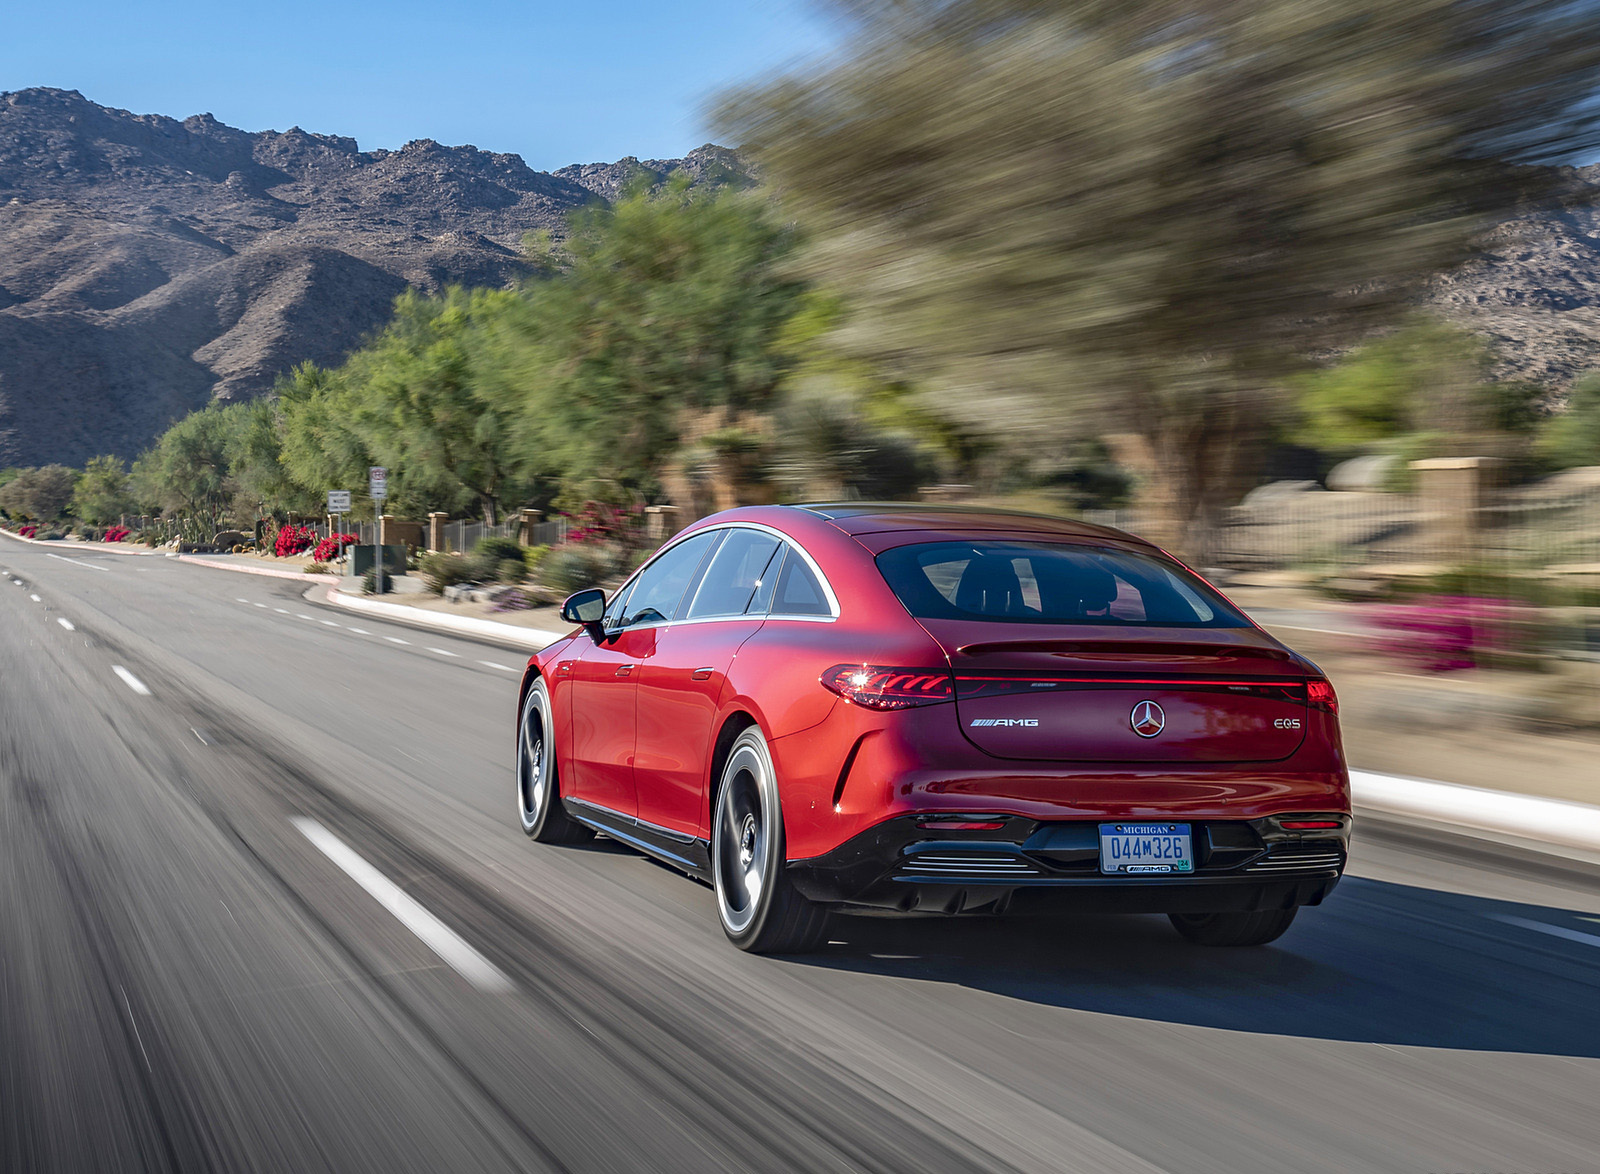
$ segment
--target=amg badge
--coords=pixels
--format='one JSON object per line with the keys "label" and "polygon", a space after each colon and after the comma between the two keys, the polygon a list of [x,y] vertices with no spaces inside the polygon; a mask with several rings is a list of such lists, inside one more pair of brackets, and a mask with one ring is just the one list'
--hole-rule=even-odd
{"label": "amg badge", "polygon": [[1039,727],[1039,719],[1001,718],[1003,719],[974,719],[969,723],[971,727],[1010,727],[1014,726],[1027,727]]}

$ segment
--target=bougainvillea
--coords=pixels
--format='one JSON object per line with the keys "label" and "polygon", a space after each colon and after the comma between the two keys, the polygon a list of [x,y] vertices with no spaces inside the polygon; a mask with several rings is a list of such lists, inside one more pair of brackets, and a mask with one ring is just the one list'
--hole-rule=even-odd
{"label": "bougainvillea", "polygon": [[32,524],[28,524],[19,527],[17,533],[22,537],[31,539],[37,537],[37,526]]}
{"label": "bougainvillea", "polygon": [[274,553],[279,557],[292,557],[303,553],[311,547],[315,541],[315,535],[309,527],[286,524],[278,532],[274,547]]}
{"label": "bougainvillea", "polygon": [[129,537],[130,532],[127,528],[119,526],[108,527],[102,536],[102,541],[107,542],[123,542]]}
{"label": "bougainvillea", "polygon": [[358,535],[351,533],[334,534],[322,539],[316,546],[313,556],[314,561],[325,563],[337,558],[341,555],[343,548],[360,543]]}
{"label": "bougainvillea", "polygon": [[1528,610],[1511,600],[1448,596],[1424,597],[1413,603],[1386,606],[1372,616],[1377,625],[1388,632],[1383,649],[1415,668],[1433,672],[1454,671],[1478,667],[1485,658],[1514,651],[1527,640],[1523,621]]}

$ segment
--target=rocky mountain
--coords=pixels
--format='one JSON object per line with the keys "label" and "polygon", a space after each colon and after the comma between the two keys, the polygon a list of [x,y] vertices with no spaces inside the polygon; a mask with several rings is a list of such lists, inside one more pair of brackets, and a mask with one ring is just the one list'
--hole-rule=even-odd
{"label": "rocky mountain", "polygon": [[278,374],[303,359],[333,363],[386,321],[392,298],[410,284],[435,291],[450,283],[503,286],[522,272],[520,241],[532,229],[560,231],[570,210],[617,194],[638,167],[658,181],[680,168],[697,181],[719,183],[744,176],[734,153],[707,145],[684,159],[572,166],[553,174],[531,170],[519,157],[419,140],[396,151],[360,151],[355,140],[300,131],[245,133],[204,114],[180,120],[101,107],[73,91],[40,88],[0,94],[0,444],[0,464],[80,463],[99,452],[133,456],[175,419],[215,398],[229,400],[263,393]]}

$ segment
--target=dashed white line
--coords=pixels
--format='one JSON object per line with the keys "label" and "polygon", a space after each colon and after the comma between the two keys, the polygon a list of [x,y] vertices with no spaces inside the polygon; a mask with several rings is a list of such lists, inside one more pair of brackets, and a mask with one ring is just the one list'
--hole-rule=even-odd
{"label": "dashed white line", "polygon": [[236,601],[243,604],[247,604],[251,602],[251,601],[245,598],[240,597],[236,597]]}
{"label": "dashed white line", "polygon": [[281,608],[274,608],[273,610],[278,614],[285,615],[289,615],[288,610]]}
{"label": "dashed white line", "polygon": [[128,687],[141,696],[151,696],[151,690],[138,678],[123,666],[112,665],[113,671]]}
{"label": "dashed white line", "polygon": [[385,639],[390,642],[401,645],[409,646],[409,642],[400,638],[391,636],[386,636]]}
{"label": "dashed white line", "polygon": [[46,552],[47,556],[56,559],[60,561],[64,561],[100,571],[106,571],[108,568],[92,563],[77,559]]}
{"label": "dashed white line", "polygon": [[64,617],[58,617],[57,623],[68,631],[75,631],[75,625],[69,620]]}
{"label": "dashed white line", "polygon": [[496,993],[505,993],[514,989],[509,979],[478,951],[316,820],[297,816],[292,822],[306,838],[444,961],[480,990]]}
{"label": "dashed white line", "polygon": [[430,647],[427,650],[439,655],[449,657],[458,657],[458,654],[444,649]]}
{"label": "dashed white line", "polygon": [[514,673],[518,671],[518,669],[493,662],[479,660],[477,663],[486,667]]}
{"label": "dashed white line", "polygon": [[1492,914],[1493,919],[1509,924],[1586,945],[1600,947],[1600,935],[1587,933],[1561,926],[1510,915]]}
{"label": "dashed white line", "polygon": [[370,631],[352,627],[347,630],[355,634],[364,635],[371,635]]}
{"label": "dashed white line", "polygon": [[35,602],[42,602],[40,596],[36,594],[30,594],[30,599]]}
{"label": "dashed white line", "polygon": [[314,620],[314,617],[303,613],[295,613],[297,617],[305,620],[310,621]]}
{"label": "dashed white line", "polygon": [[320,621],[323,625],[335,627],[339,627],[342,626],[333,621],[324,619]]}
{"label": "dashed white line", "polygon": [[253,605],[259,608],[266,609],[267,605],[263,603],[258,602],[254,602]]}

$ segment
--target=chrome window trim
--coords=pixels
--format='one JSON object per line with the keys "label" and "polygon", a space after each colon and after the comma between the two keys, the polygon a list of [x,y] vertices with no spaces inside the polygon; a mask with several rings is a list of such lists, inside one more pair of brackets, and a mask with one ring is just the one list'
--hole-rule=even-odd
{"label": "chrome window trim", "polygon": [[772,535],[802,557],[822,588],[830,609],[830,614],[825,616],[769,612],[759,616],[748,615],[711,617],[692,620],[673,620],[634,625],[616,629],[619,633],[682,625],[757,619],[777,619],[796,622],[829,623],[837,621],[840,611],[838,599],[829,581],[814,557],[795,539],[774,527],[754,522],[730,521],[698,529],[676,536],[629,576],[617,590],[619,594],[658,559],[679,543],[702,534],[738,528],[752,529]]}

